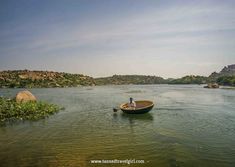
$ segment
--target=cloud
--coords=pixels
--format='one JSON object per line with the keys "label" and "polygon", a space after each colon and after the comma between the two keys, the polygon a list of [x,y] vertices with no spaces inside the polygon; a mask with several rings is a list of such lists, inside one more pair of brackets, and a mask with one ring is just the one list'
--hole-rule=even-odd
{"label": "cloud", "polygon": [[[72,59],[67,61],[70,67],[66,68],[72,71],[89,71],[90,74],[96,75],[131,72],[136,73],[170,75],[165,66],[171,66],[180,69],[180,64],[190,71],[196,72],[199,66],[210,68],[229,61],[234,61],[232,54],[235,50],[235,13],[233,5],[216,3],[181,3],[167,6],[147,8],[140,11],[129,13],[125,10],[120,17],[112,17],[111,13],[104,16],[96,17],[102,20],[93,19],[86,15],[87,19],[82,19],[74,17],[70,20],[64,20],[51,22],[50,19],[31,20],[30,22],[22,23],[16,28],[11,28],[0,33],[1,38],[0,42],[1,46],[0,54],[5,56],[4,58],[17,56],[27,58],[31,61],[37,60],[41,58],[48,61],[48,64],[52,64],[53,59],[59,58],[54,66],[55,69],[59,68],[66,59]],[[127,67],[129,62],[137,63],[138,71],[133,65],[129,65],[129,69],[123,71],[123,67]],[[172,76],[179,76],[184,70],[182,69],[177,72],[171,70]],[[94,72],[88,66],[99,67]],[[111,64],[113,64],[117,67],[113,70]],[[85,62],[85,66],[80,62]],[[200,75],[204,73],[199,71]]]}

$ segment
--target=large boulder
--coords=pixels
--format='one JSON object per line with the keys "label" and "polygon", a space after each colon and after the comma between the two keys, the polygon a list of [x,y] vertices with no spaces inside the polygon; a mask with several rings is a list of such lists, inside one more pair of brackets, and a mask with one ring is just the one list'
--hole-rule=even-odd
{"label": "large boulder", "polygon": [[216,83],[208,83],[208,85],[206,86],[203,87],[205,88],[219,88],[219,85]]}
{"label": "large boulder", "polygon": [[29,91],[25,90],[27,91],[21,91],[17,93],[16,97],[16,101],[19,102],[25,102],[32,101],[36,101],[36,97]]}

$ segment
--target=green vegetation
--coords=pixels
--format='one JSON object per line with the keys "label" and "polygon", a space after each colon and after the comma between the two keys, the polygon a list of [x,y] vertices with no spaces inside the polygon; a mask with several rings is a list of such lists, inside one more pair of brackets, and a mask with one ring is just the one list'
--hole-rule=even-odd
{"label": "green vegetation", "polygon": [[115,75],[111,77],[101,78],[96,78],[95,81],[97,85],[115,85],[132,84],[161,84],[166,83],[166,80],[162,79],[164,78],[153,76],[135,75]]}
{"label": "green vegetation", "polygon": [[0,72],[0,88],[40,88],[61,87],[68,87],[87,86],[95,85],[95,82],[93,78],[88,76],[85,76],[81,74],[77,74],[61,73],[58,72],[40,71],[18,70],[20,71],[4,71]]}
{"label": "green vegetation", "polygon": [[223,76],[221,77],[220,77],[217,79],[217,83],[220,85],[231,86],[235,86],[235,76]]}
{"label": "green vegetation", "polygon": [[1,97],[0,98],[0,123],[7,122],[7,121],[24,120],[36,120],[44,118],[59,111],[61,109],[56,105],[52,104],[48,104],[44,102],[32,102],[18,103],[13,99],[8,99]]}
{"label": "green vegetation", "polygon": [[203,76],[199,76],[189,75],[190,76],[186,76],[178,79],[174,79],[168,82],[170,84],[203,84],[207,83],[208,78]]}

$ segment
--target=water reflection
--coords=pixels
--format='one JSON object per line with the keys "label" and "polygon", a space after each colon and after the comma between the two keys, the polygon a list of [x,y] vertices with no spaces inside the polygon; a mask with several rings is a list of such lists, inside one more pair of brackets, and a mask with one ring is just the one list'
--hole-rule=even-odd
{"label": "water reflection", "polygon": [[154,120],[154,116],[153,118],[152,114],[148,113],[142,114],[130,114],[122,113],[121,116],[123,119],[129,119],[131,121],[139,120],[142,121],[153,121]]}

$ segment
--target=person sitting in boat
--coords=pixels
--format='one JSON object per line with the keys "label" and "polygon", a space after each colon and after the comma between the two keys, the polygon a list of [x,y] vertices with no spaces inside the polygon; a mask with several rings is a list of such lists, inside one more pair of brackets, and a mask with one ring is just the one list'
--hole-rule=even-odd
{"label": "person sitting in boat", "polygon": [[130,99],[130,103],[128,103],[128,107],[133,108],[137,107],[136,106],[136,104],[132,97]]}

